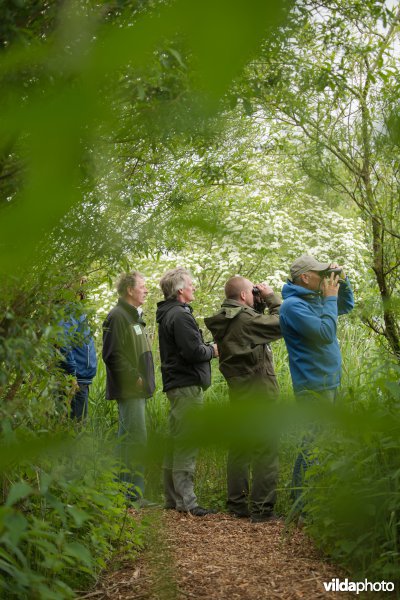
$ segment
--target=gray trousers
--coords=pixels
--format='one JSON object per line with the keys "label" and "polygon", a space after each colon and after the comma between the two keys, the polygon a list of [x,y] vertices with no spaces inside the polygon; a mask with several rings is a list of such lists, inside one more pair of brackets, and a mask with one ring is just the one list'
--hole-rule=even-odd
{"label": "gray trousers", "polygon": [[194,508],[198,505],[194,489],[194,475],[198,449],[191,446],[188,439],[187,414],[201,408],[203,404],[203,389],[199,386],[188,386],[170,390],[166,393],[170,403],[169,422],[169,441],[167,451],[164,458],[163,471],[165,502],[166,507],[186,512]]}
{"label": "gray trousers", "polygon": [[118,436],[120,438],[119,448],[120,460],[122,469],[120,475],[120,480],[128,483],[128,490],[127,494],[129,498],[134,501],[144,496],[144,462],[147,439],[147,433],[145,415],[145,398],[133,398],[131,399],[118,400],[119,422]]}

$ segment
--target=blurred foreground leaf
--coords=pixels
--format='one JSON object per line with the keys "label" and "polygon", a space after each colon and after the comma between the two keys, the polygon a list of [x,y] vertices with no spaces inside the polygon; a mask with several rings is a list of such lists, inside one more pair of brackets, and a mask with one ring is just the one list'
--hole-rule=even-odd
{"label": "blurred foreground leaf", "polygon": [[0,443],[1,447],[0,458],[0,472],[16,466],[16,465],[27,461],[31,463],[41,455],[45,454],[50,456],[54,456],[64,451],[70,447],[72,443],[71,439],[64,435],[60,435],[42,434],[44,435],[33,436],[20,440],[14,440],[9,443],[3,439]]}

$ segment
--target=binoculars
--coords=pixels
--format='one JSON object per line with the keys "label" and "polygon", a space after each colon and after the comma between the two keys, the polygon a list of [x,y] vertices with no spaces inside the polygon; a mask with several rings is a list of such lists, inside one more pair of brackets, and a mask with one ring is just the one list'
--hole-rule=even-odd
{"label": "binoculars", "polygon": [[329,277],[331,273],[338,274],[339,276],[342,272],[342,269],[340,268],[330,268],[323,271],[320,271],[319,273],[321,277]]}

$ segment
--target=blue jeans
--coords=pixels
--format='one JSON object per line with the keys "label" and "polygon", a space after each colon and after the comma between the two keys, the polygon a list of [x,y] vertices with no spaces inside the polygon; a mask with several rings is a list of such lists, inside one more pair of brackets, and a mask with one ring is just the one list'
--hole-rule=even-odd
{"label": "blue jeans", "polygon": [[87,417],[88,409],[89,384],[78,383],[79,389],[74,396],[71,401],[70,414],[70,418],[81,421]]}
{"label": "blue jeans", "polygon": [[144,398],[132,398],[130,399],[118,400],[119,422],[118,437],[120,438],[119,451],[122,470],[120,474],[120,480],[128,484],[128,490],[127,495],[129,499],[135,501],[143,497],[144,493],[144,464],[147,441],[147,434],[145,414],[145,404],[146,402]]}
{"label": "blue jeans", "polygon": [[[298,455],[294,465],[292,477],[292,497],[298,510],[302,512],[303,506],[303,501],[302,499],[305,475],[310,466],[315,463],[315,459],[311,458],[311,445],[316,434],[315,426],[310,428],[309,433],[303,437]],[[334,403],[337,396],[337,388],[312,392],[307,391],[296,393],[296,398],[299,402],[312,401],[327,401]]]}

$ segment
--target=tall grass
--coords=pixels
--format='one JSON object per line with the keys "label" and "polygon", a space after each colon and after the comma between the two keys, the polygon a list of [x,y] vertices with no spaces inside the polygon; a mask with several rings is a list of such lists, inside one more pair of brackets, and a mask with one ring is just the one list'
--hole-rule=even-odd
{"label": "tall grass", "polygon": [[320,548],[355,577],[377,581],[385,580],[399,583],[400,561],[400,371],[395,362],[388,360],[374,339],[364,330],[351,323],[345,323],[339,330],[343,362],[343,378],[337,410],[331,421],[327,421],[314,443],[315,462],[307,474],[304,496],[307,529]]}
{"label": "tall grass", "polygon": [[333,430],[326,429],[316,442],[318,450],[318,460],[310,470],[305,496],[308,518],[308,530],[323,550],[358,577],[366,577],[370,580],[386,580],[399,582],[400,550],[400,387],[387,386],[388,380],[381,379],[372,390],[368,384],[358,389],[358,404],[354,404],[354,394],[344,394],[343,400],[350,408]]}

